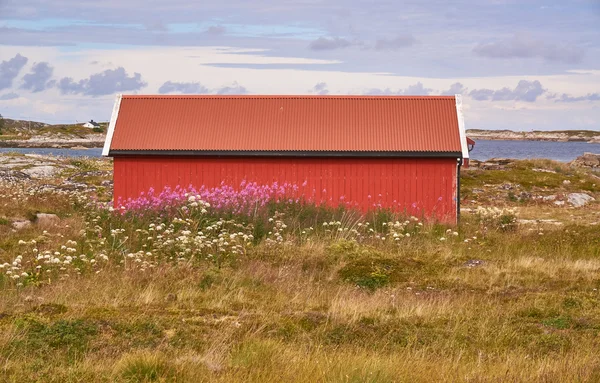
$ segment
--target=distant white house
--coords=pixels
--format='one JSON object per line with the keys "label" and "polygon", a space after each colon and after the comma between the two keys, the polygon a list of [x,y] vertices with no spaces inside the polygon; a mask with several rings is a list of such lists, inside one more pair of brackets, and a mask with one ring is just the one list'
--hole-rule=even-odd
{"label": "distant white house", "polygon": [[83,124],[82,126],[88,128],[96,128],[101,126],[96,122],[94,120],[90,120],[90,121]]}

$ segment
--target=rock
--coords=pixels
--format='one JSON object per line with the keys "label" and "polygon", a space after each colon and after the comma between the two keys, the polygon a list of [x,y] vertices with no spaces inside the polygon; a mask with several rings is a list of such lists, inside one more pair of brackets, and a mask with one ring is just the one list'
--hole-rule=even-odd
{"label": "rock", "polygon": [[535,219],[531,220],[523,219],[519,219],[518,222],[519,224],[530,225],[540,225],[545,224],[550,225],[554,225],[558,226],[563,225],[563,223],[559,221],[552,219]]}
{"label": "rock", "polygon": [[530,169],[535,172],[551,173],[556,174],[556,171],[547,169],[535,168]]}
{"label": "rock", "polygon": [[499,165],[507,165],[511,164],[516,161],[514,159],[506,158],[493,158],[487,161],[489,162],[493,162]]}
{"label": "rock", "polygon": [[593,168],[600,167],[600,154],[591,153],[586,151],[583,155],[578,157],[569,164],[576,167],[589,167]]}
{"label": "rock", "polygon": [[15,182],[20,181],[29,180],[32,178],[27,174],[25,173],[20,171],[10,170],[6,170],[0,169],[0,179],[11,182]]}
{"label": "rock", "polygon": [[504,190],[513,190],[519,187],[521,185],[515,184],[513,184],[507,183],[500,186],[499,185],[499,189]]}
{"label": "rock", "polygon": [[21,230],[29,227],[33,224],[28,220],[19,220],[12,222],[12,227],[17,230]]}
{"label": "rock", "polygon": [[524,191],[520,193],[519,196],[520,199],[523,200],[531,199],[532,198],[532,194]]}
{"label": "rock", "polygon": [[571,182],[570,180],[564,180],[563,183],[564,185],[568,185],[572,183]]}
{"label": "rock", "polygon": [[484,192],[484,190],[482,189],[475,188],[471,190],[473,191],[472,192],[475,194],[479,194]]}
{"label": "rock", "polygon": [[480,164],[480,168],[486,170],[504,170],[506,169],[505,165],[501,165],[497,163],[489,161],[487,161]]}
{"label": "rock", "polygon": [[94,177],[109,177],[112,175],[111,172],[107,171],[103,171],[97,170],[99,171],[89,171],[79,172],[67,178],[67,181],[74,181],[79,180],[83,178]]}
{"label": "rock", "polygon": [[554,204],[558,206],[564,206],[565,202],[566,201],[555,201]]}
{"label": "rock", "polygon": [[587,194],[583,193],[571,193],[569,194],[568,195],[568,202],[575,207],[581,207],[586,205],[590,202],[595,200],[596,199]]}
{"label": "rock", "polygon": [[468,260],[465,264],[465,266],[471,268],[483,265],[484,263],[485,262],[481,260],[471,259],[472,260]]}
{"label": "rock", "polygon": [[550,195],[548,196],[543,196],[542,199],[544,201],[553,201],[557,198],[556,195]]}
{"label": "rock", "polygon": [[49,226],[54,225],[60,222],[60,218],[56,215],[54,214],[38,213],[36,216],[36,221],[38,225],[43,226]]}
{"label": "rock", "polygon": [[46,178],[51,177],[56,173],[57,169],[55,166],[49,165],[43,165],[39,166],[35,166],[27,169],[25,169],[22,171],[27,174],[33,178]]}

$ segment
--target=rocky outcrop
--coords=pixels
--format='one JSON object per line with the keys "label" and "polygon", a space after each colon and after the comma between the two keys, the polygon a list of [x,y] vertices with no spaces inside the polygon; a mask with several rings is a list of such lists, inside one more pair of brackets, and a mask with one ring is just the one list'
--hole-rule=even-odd
{"label": "rocky outcrop", "polygon": [[591,153],[586,151],[583,155],[578,157],[569,164],[576,167],[581,167],[600,168],[600,154]]}
{"label": "rocky outcrop", "polygon": [[568,201],[572,206],[577,207],[581,207],[586,205],[590,202],[596,200],[593,197],[585,193],[571,193],[566,197],[568,197]]}
{"label": "rocky outcrop", "polygon": [[15,182],[19,181],[28,180],[32,178],[27,174],[23,172],[15,170],[5,169],[0,169],[0,179],[11,182]]}

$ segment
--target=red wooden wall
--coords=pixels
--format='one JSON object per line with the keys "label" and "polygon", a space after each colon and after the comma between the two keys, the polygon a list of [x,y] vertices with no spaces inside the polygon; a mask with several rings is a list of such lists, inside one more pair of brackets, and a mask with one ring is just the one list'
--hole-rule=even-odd
{"label": "red wooden wall", "polygon": [[[179,185],[183,187],[204,185],[210,187],[218,186],[223,182],[236,188],[244,180],[261,184],[282,183],[286,182],[298,184],[305,197],[318,202],[323,201],[336,206],[341,200],[355,204],[363,210],[367,210],[378,204],[417,215],[433,216],[445,221],[456,222],[457,163],[455,158],[304,158],[246,157],[128,157],[114,157],[114,200],[137,197],[152,188],[159,193],[165,186],[175,187]],[[307,186],[300,187],[305,181]]]}

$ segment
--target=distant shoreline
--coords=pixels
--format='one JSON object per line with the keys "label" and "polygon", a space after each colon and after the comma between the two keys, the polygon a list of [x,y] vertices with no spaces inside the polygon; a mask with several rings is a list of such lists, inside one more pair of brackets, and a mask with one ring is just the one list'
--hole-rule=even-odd
{"label": "distant shoreline", "polygon": [[[536,141],[563,142],[575,142],[600,143],[600,131],[579,130],[577,131],[539,131],[525,132],[506,130],[486,130],[470,129],[466,131],[468,137],[474,140]],[[45,137],[34,136],[26,140],[4,140],[0,139],[0,148],[53,148],[57,149],[84,148],[102,148],[104,145],[104,135],[90,135],[85,138],[66,139],[65,137]]]}
{"label": "distant shoreline", "polygon": [[540,141],[563,142],[577,142],[600,143],[600,131],[583,130],[563,131],[537,131],[525,132],[506,130],[485,130],[469,129],[466,133],[468,137],[474,140],[496,140],[519,141]]}
{"label": "distant shoreline", "polygon": [[103,148],[104,142],[91,141],[87,141],[73,140],[74,141],[46,142],[41,142],[37,141],[32,142],[26,141],[0,141],[0,148],[12,148],[35,149],[80,149]]}

